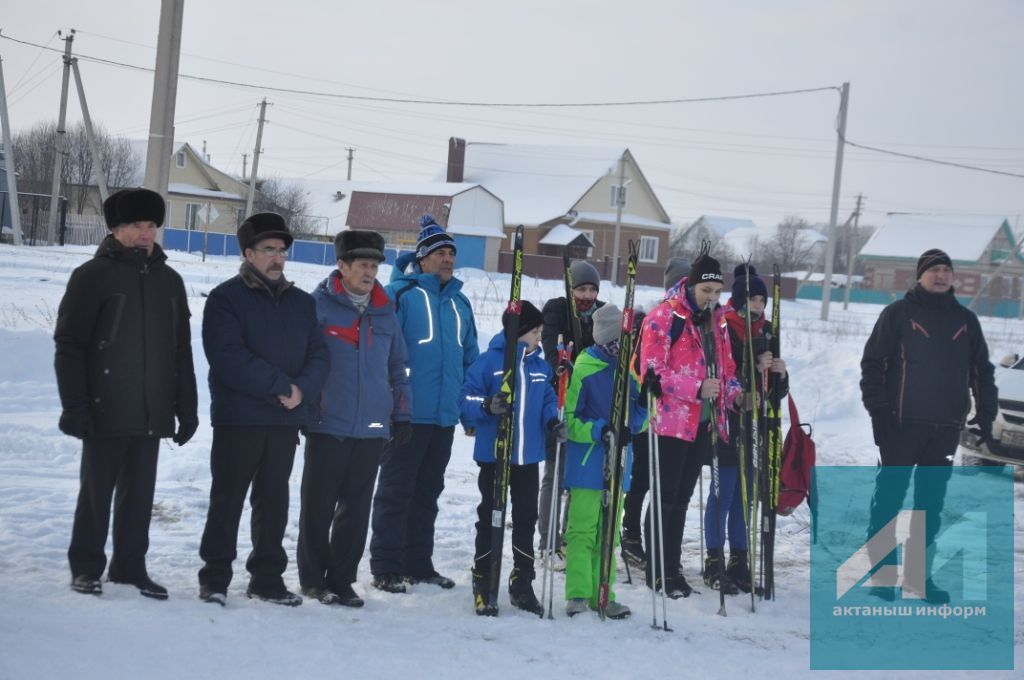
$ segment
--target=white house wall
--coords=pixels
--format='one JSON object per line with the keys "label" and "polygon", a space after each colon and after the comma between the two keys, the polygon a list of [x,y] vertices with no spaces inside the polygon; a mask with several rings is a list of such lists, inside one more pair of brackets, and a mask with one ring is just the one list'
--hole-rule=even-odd
{"label": "white house wall", "polygon": [[[627,162],[625,170],[625,177],[627,181],[627,192],[624,212],[656,221],[660,221],[664,218],[656,201],[646,189],[644,182],[639,179],[639,174],[632,162]],[[614,218],[617,209],[610,204],[611,187],[619,184],[620,174],[617,170],[613,174],[604,175],[573,207],[580,212],[600,212],[609,214]]]}

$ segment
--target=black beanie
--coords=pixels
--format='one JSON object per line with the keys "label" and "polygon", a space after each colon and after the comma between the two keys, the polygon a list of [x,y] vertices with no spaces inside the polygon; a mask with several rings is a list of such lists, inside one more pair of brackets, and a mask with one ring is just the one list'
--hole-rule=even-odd
{"label": "black beanie", "polygon": [[103,205],[104,216],[109,230],[121,225],[141,221],[153,221],[157,227],[162,226],[165,216],[165,202],[159,193],[143,188],[121,190],[109,195]]}
{"label": "black beanie", "polygon": [[[519,320],[518,335],[520,337],[538,327],[543,325],[543,315],[533,304],[528,301],[521,301]],[[507,330],[509,322],[509,314],[507,310],[502,314],[502,326]]]}
{"label": "black beanie", "polygon": [[759,295],[768,300],[766,284],[757,274],[755,267],[751,265],[739,264],[734,270],[734,276],[730,304],[734,310],[741,310],[747,303],[747,286],[746,279],[749,272],[749,292],[751,297]]}
{"label": "black beanie", "polygon": [[953,269],[952,262],[948,254],[940,249],[929,249],[923,253],[917,261],[916,274],[916,278],[920,279],[923,274],[930,268],[937,265],[946,265]]}
{"label": "black beanie", "polygon": [[698,258],[692,263],[688,279],[688,285],[694,286],[704,282],[713,282],[724,283],[724,278],[721,272],[721,266],[717,260],[710,256],[710,241],[703,241]]}

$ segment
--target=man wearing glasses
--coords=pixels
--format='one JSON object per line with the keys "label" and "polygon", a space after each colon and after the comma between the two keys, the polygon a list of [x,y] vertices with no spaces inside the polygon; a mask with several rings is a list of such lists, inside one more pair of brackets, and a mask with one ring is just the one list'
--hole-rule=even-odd
{"label": "man wearing glasses", "polygon": [[250,574],[247,597],[292,606],[301,604],[301,597],[287,590],[282,577],[288,561],[282,543],[289,507],[289,480],[300,428],[308,424],[307,398],[314,399],[324,385],[329,367],[329,352],[319,328],[313,298],[284,278],[283,270],[293,238],[280,214],[260,213],[248,217],[236,232],[243,259],[238,275],[214,288],[207,299],[203,322],[203,344],[208,361],[213,433],[210,504],[199,553],[205,564],[199,571],[200,599],[224,605],[236,552],[238,527],[247,491],[252,485],[251,552],[245,565]]}

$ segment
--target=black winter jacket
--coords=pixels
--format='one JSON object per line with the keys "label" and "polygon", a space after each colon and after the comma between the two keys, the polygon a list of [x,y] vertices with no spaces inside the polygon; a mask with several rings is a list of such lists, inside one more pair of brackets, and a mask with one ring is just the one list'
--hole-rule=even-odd
{"label": "black winter jacket", "polygon": [[[204,347],[210,368],[211,422],[214,426],[306,426],[326,381],[330,363],[329,352],[319,325],[313,297],[283,279],[273,292],[247,264],[243,264],[239,275],[219,285],[210,292],[204,312],[202,335]],[[291,410],[285,409],[276,397],[290,394],[290,384],[298,385],[303,394],[303,403]]]}
{"label": "black winter jacket", "polygon": [[143,248],[125,248],[110,234],[100,244],[94,258],[73,270],[59,308],[54,337],[56,345],[55,366],[59,393],[64,410],[88,408],[96,436],[146,436],[169,437],[175,433],[175,420],[197,423],[197,392],[191,347],[190,314],[182,278],[166,264],[166,255],[157,243],[149,256]]}
{"label": "black winter jacket", "polygon": [[951,291],[944,294],[929,293],[918,285],[907,293],[904,298],[889,305],[882,311],[865,346],[861,364],[862,378],[860,383],[864,405],[870,413],[885,410],[895,414],[896,421],[962,427],[970,406],[970,391],[974,396],[981,422],[991,422],[996,415],[998,390],[994,382],[994,368],[989,359],[988,350],[977,316],[958,302]]}

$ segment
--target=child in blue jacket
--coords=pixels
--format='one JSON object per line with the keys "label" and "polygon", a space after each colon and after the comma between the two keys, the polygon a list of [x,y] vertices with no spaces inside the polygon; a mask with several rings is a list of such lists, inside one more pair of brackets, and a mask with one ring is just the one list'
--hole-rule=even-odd
{"label": "child in blue jacket", "polygon": [[[622,313],[615,305],[608,304],[594,312],[593,344],[577,357],[566,397],[565,413],[569,439],[566,452],[565,485],[571,494],[566,534],[566,614],[571,617],[598,606],[598,597],[604,460],[606,450],[605,435],[612,406],[614,369],[616,364]],[[615,591],[610,588],[608,605],[604,613],[611,619],[621,619],[630,616],[630,608],[615,601]],[[631,457],[628,451],[622,483],[624,492],[630,489]],[[617,545],[621,521],[621,501],[616,511],[616,524],[613,533]],[[614,584],[615,570],[614,564],[610,573],[610,586]]]}
{"label": "child in blue jacket", "polygon": [[[565,426],[558,421],[556,396],[551,385],[552,374],[539,349],[543,316],[529,301],[523,301],[521,309],[515,367],[515,392],[511,406],[501,389],[506,339],[504,330],[494,335],[488,347],[469,368],[460,395],[462,417],[467,426],[476,426],[474,456],[479,468],[478,485],[481,495],[476,526],[475,557],[472,571],[474,600],[477,615],[496,614],[497,606],[487,608],[487,582],[491,561],[491,521],[495,467],[494,451],[500,418],[512,408],[513,444],[510,454],[510,477],[509,482],[513,529],[512,541],[514,566],[509,578],[509,595],[512,606],[537,614],[543,613],[543,608],[536,597],[531,584],[535,577],[533,543],[538,510],[539,464],[545,457],[545,437],[548,432],[565,441]],[[503,328],[508,328],[508,312],[502,318]]]}

